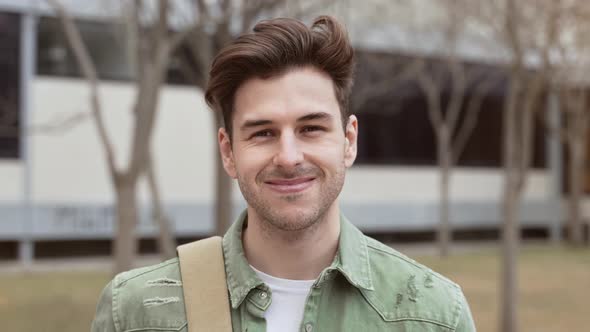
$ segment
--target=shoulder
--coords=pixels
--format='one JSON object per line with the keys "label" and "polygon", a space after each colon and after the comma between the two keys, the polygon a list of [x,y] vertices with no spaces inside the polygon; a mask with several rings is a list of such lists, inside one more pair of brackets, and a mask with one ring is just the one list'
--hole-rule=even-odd
{"label": "shoulder", "polygon": [[161,284],[170,286],[177,285],[181,285],[180,276],[179,261],[177,257],[164,262],[140,268],[134,269],[118,274],[113,280],[113,287],[119,288],[123,288],[127,290],[141,288],[150,287]]}
{"label": "shoulder", "polygon": [[374,291],[364,291],[363,294],[373,307],[387,321],[406,320],[417,320],[434,324],[455,331],[464,319],[472,320],[468,306],[460,286],[442,275],[372,238],[366,237],[366,239]]}
{"label": "shoulder", "polygon": [[372,272],[393,274],[397,277],[396,280],[400,277],[408,277],[409,281],[413,275],[420,275],[425,276],[421,282],[425,288],[434,288],[434,282],[445,289],[460,290],[460,287],[454,282],[424,265],[386,245],[372,238],[365,236],[370,260],[371,260],[371,267],[376,269]]}
{"label": "shoulder", "polygon": [[185,313],[180,272],[178,259],[174,258],[159,264],[132,270],[118,274],[107,287],[110,287],[112,318],[117,331],[125,331],[151,329],[180,330],[186,326],[186,317]]}

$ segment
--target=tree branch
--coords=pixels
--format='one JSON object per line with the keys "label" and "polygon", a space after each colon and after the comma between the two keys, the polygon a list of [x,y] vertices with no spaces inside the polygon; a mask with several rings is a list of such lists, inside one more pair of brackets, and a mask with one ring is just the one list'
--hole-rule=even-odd
{"label": "tree branch", "polygon": [[263,12],[267,12],[276,8],[280,5],[286,2],[283,0],[253,0],[249,1],[242,1],[242,31],[244,32],[249,30],[253,26],[255,18]]}
{"label": "tree branch", "polygon": [[158,17],[157,28],[155,32],[156,34],[156,48],[159,48],[159,44],[163,44],[167,42],[168,31],[169,29],[168,25],[169,5],[169,0],[158,0]]}
{"label": "tree branch", "polygon": [[424,70],[418,73],[417,80],[424,93],[426,97],[427,103],[427,109],[430,121],[438,140],[440,136],[440,129],[444,122],[442,111],[441,100],[441,91],[439,87],[429,73]]}
{"label": "tree branch", "polygon": [[203,22],[210,21],[211,19],[211,13],[208,6],[205,2],[205,0],[193,0],[193,3],[197,2],[196,3],[196,7],[198,11],[198,16],[197,14],[198,20],[199,22]]}
{"label": "tree branch", "polygon": [[101,105],[98,95],[98,78],[96,70],[91,58],[79,32],[73,20],[68,14],[62,4],[56,0],[47,0],[51,6],[55,9],[59,16],[70,47],[74,55],[80,69],[82,73],[88,82],[91,96],[92,113],[106,156],[108,166],[111,173],[115,176],[118,172],[116,167],[114,153],[112,145],[107,133],[106,127],[104,123]]}
{"label": "tree branch", "polygon": [[473,94],[469,99],[465,113],[465,118],[462,124],[458,130],[458,133],[454,141],[453,152],[453,164],[457,164],[467,144],[468,140],[476,126],[477,120],[481,111],[481,106],[486,95],[498,81],[494,79],[487,79],[477,85]]}
{"label": "tree branch", "polygon": [[357,110],[362,108],[367,102],[374,98],[390,93],[399,84],[403,82],[407,82],[417,77],[419,72],[423,70],[425,65],[423,60],[414,60],[410,65],[404,66],[401,72],[392,75],[391,78],[383,80],[377,83],[364,85],[355,95],[353,102],[353,109]]}
{"label": "tree branch", "polygon": [[83,122],[87,120],[89,116],[93,116],[91,112],[78,112],[69,116],[65,118],[56,120],[51,123],[47,123],[35,126],[33,126],[28,130],[32,134],[40,134],[51,135],[62,134],[63,132],[71,129]]}
{"label": "tree branch", "polygon": [[451,135],[455,132],[457,124],[465,98],[466,84],[465,69],[463,65],[456,59],[456,55],[451,55],[448,61],[447,61],[450,73],[452,90],[450,93],[450,99],[448,105],[447,104],[446,121]]}

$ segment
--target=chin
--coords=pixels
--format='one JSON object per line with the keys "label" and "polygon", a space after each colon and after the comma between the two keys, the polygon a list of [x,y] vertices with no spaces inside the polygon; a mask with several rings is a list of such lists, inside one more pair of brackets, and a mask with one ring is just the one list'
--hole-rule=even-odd
{"label": "chin", "polygon": [[269,218],[270,223],[281,230],[288,231],[296,231],[303,230],[317,223],[319,216],[318,209],[313,207],[283,207],[285,208],[274,209],[273,215]]}

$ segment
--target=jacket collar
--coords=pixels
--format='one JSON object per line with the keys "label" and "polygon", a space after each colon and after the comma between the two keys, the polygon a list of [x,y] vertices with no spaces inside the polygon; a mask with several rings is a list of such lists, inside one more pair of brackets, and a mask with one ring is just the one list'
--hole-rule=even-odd
{"label": "jacket collar", "polygon": [[351,284],[355,287],[370,290],[374,290],[371,273],[371,265],[368,252],[367,239],[361,231],[357,228],[345,217],[341,213],[341,232],[340,234],[338,254],[336,259],[332,266],[342,273]]}
{"label": "jacket collar", "polygon": [[[232,308],[237,309],[253,288],[265,288],[264,284],[250,266],[245,256],[242,240],[242,230],[247,218],[247,212],[244,211],[228,230],[223,239],[223,249],[227,282]],[[358,288],[374,290],[371,275],[371,267],[368,255],[368,250],[366,238],[354,225],[341,215],[340,221],[341,225],[338,252],[332,264],[325,270],[336,270],[343,274],[350,284]]]}

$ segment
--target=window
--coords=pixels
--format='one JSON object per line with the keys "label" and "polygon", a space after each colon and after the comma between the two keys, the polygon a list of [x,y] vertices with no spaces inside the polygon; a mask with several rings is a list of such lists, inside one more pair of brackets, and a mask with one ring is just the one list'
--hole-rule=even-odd
{"label": "window", "polygon": [[[389,79],[387,75],[392,75],[408,67],[415,60],[411,57],[380,53],[357,51],[357,76],[351,99],[352,110],[359,118],[359,142],[357,164],[400,165],[420,165],[429,166],[437,164],[437,144],[433,128],[429,118],[427,106],[423,91],[415,82],[408,80],[398,82],[394,87],[381,90],[379,82],[385,82]],[[458,166],[481,167],[502,167],[502,119],[505,83],[499,78],[498,82],[485,97],[474,129],[458,162]],[[545,139],[539,118],[535,126],[532,166],[538,168],[545,167]],[[465,68],[481,75],[492,73],[499,77],[499,69],[488,65],[468,64]],[[441,97],[443,105],[448,102],[450,91],[443,91]],[[428,65],[434,67],[443,65],[435,60],[427,59]],[[460,125],[465,118],[465,106],[458,120]],[[469,97],[474,91],[474,87],[470,86],[466,92]]]}
{"label": "window", "polygon": [[19,73],[20,65],[20,37],[21,33],[20,22],[20,18],[19,14],[0,13],[0,159],[14,159],[20,157],[19,140],[20,131],[19,118],[19,107],[20,77]]}
{"label": "window", "polygon": [[[129,43],[126,39],[125,27],[109,21],[104,22],[85,20],[76,20],[76,24],[96,68],[99,79],[104,80],[129,81],[134,79],[131,63],[131,53],[136,51],[128,47]],[[41,75],[71,77],[78,77],[82,76],[75,58],[66,39],[60,19],[53,17],[43,17],[39,19],[37,39],[37,73]],[[172,55],[169,65],[166,82],[173,84],[191,84],[183,72],[180,49]]]}
{"label": "window", "polygon": [[[101,22],[89,21],[75,21],[78,29],[94,63],[100,79],[113,80],[130,80],[132,76],[131,68],[126,53],[124,40],[120,37],[122,33],[117,33],[117,29],[122,29],[122,27]],[[41,17],[38,22],[37,45],[37,74],[44,75],[75,77],[81,77],[77,62],[68,45],[60,20],[53,17]]]}

